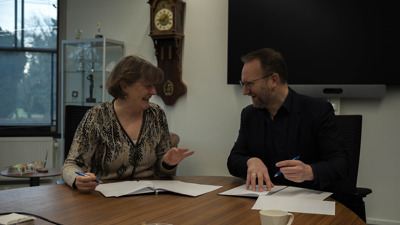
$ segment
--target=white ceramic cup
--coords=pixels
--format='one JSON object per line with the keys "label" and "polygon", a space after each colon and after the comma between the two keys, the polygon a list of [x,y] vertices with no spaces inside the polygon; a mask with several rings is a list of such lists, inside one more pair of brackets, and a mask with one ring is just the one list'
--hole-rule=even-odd
{"label": "white ceramic cup", "polygon": [[291,225],[294,219],[294,215],[285,211],[279,210],[262,210],[261,209],[260,214],[261,225]]}

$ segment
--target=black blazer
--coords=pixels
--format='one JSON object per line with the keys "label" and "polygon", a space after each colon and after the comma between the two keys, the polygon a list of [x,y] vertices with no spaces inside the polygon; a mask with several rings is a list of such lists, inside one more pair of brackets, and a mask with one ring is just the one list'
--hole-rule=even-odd
{"label": "black blazer", "polygon": [[[276,183],[310,188],[322,190],[331,190],[331,186],[337,181],[343,179],[347,176],[349,168],[349,158],[347,149],[345,149],[340,131],[335,118],[334,111],[331,104],[325,101],[298,94],[290,88],[289,91],[292,97],[291,104],[291,109],[289,115],[289,132],[288,136],[289,154],[290,159],[300,155],[300,160],[307,164],[311,165],[315,178],[314,182],[308,181],[300,184],[288,181],[282,175],[277,178],[273,178],[273,172],[269,170],[270,175],[272,182]],[[253,157],[258,157],[266,163],[267,152],[266,151],[266,131],[265,116],[268,115],[264,109],[258,109],[250,105],[242,110],[240,128],[238,137],[228,158],[227,164],[229,171],[232,175],[246,179],[247,171],[247,160]]]}

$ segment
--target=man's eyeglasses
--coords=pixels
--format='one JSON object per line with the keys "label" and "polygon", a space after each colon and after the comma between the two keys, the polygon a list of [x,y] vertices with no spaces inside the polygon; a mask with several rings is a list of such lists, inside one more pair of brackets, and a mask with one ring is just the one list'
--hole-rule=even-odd
{"label": "man's eyeglasses", "polygon": [[262,77],[249,82],[247,82],[239,81],[240,84],[243,88],[246,87],[249,89],[251,88],[251,84],[252,86],[256,81],[267,78],[268,77],[272,75],[273,74],[275,73],[271,73]]}

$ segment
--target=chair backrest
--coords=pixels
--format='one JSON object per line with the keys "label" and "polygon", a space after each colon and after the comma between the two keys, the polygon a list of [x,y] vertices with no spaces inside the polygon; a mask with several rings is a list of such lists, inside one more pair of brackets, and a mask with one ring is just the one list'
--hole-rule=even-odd
{"label": "chair backrest", "polygon": [[65,112],[65,119],[64,140],[64,159],[66,159],[68,155],[73,139],[76,130],[80,122],[88,109],[92,108],[92,106],[84,106],[70,105],[66,105]]}
{"label": "chair backrest", "polygon": [[356,190],[357,183],[359,162],[361,143],[362,119],[362,115],[337,115],[336,119],[340,128],[342,132],[344,142],[349,152],[350,162],[351,160],[350,168],[350,172],[348,177],[344,180],[335,185],[335,189],[334,191],[343,193],[354,194]]}

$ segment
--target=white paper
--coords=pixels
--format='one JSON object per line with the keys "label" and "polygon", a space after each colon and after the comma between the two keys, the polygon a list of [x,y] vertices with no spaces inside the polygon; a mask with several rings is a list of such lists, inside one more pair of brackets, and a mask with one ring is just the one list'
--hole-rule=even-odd
{"label": "white paper", "polygon": [[192,183],[185,182],[179,181],[157,180],[156,180],[152,182],[156,188],[159,189],[176,193],[195,197],[215,190],[223,186],[208,185]]}
{"label": "white paper", "polygon": [[310,189],[296,187],[288,186],[288,187],[280,191],[275,193],[270,196],[278,197],[282,197],[301,198],[306,199],[321,200],[321,201],[333,194],[331,192],[327,192]]}
{"label": "white paper", "polygon": [[121,182],[110,183],[104,184],[99,184],[96,188],[96,190],[100,192],[106,197],[117,197],[130,194],[137,194],[150,193],[155,191],[149,187],[152,187],[152,183],[148,181],[123,181]]}
{"label": "white paper", "polygon": [[273,196],[260,196],[252,208],[254,210],[272,209],[283,210],[290,212],[306,213],[319,214],[331,215],[335,215],[335,201],[324,201],[312,199],[299,198],[291,197],[283,197],[277,196],[271,195]]}
{"label": "white paper", "polygon": [[257,191],[252,191],[252,189],[250,185],[249,190],[246,189],[246,184],[234,188],[218,194],[221,195],[240,196],[248,197],[252,197],[265,196],[271,193],[277,192],[287,187],[288,186],[284,186],[276,185],[270,190],[272,191],[267,191],[266,187],[265,186],[263,192],[259,192],[257,186]]}
{"label": "white paper", "polygon": [[0,216],[0,224],[35,224],[36,217],[35,219],[35,217],[23,215],[15,213],[11,213],[6,215]]}
{"label": "white paper", "polygon": [[190,196],[195,197],[215,190],[223,186],[208,185],[191,183],[174,180],[153,180],[151,181],[125,181],[112,183],[100,184],[96,187],[96,190],[102,193],[106,197],[117,197],[127,195],[131,195],[147,193],[155,193],[167,191]]}
{"label": "white paper", "polygon": [[271,190],[272,191],[267,191],[265,186],[263,192],[256,191],[252,191],[250,186],[248,191],[246,188],[246,184],[234,188],[218,194],[222,195],[243,196],[247,197],[270,196],[290,197],[297,198],[302,198],[318,200],[323,200],[333,194],[331,192],[327,192],[309,189],[296,187],[288,186],[275,185]]}

